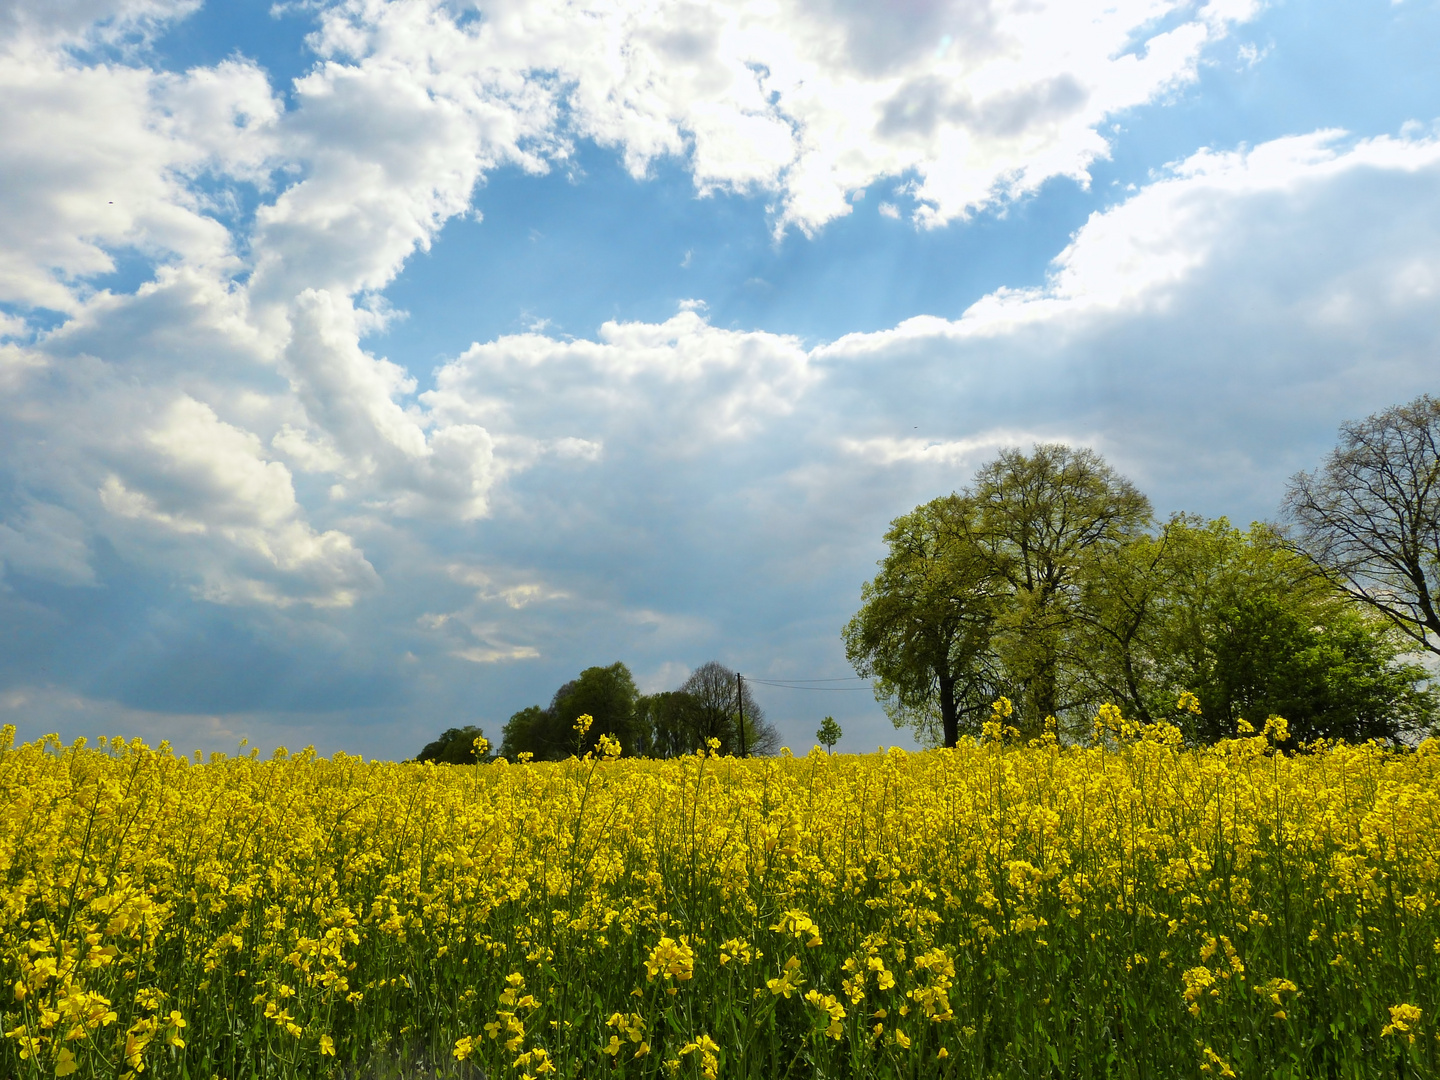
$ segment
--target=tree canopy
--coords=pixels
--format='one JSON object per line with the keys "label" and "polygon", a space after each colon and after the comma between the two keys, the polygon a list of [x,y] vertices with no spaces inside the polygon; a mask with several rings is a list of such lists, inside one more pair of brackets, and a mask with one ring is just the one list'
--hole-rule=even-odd
{"label": "tree canopy", "polygon": [[[635,744],[636,707],[639,696],[633,678],[625,664],[617,662],[608,666],[587,668],[575,679],[564,684],[555,692],[548,707],[530,706],[514,714],[506,724],[500,754],[513,761],[524,752],[539,760],[556,760],[593,750],[601,734],[617,739],[624,748]],[[575,722],[581,715],[592,716],[592,725],[582,734],[575,731]]]}
{"label": "tree canopy", "polygon": [[885,537],[888,551],[875,578],[861,587],[861,607],[842,633],[856,673],[870,677],[893,722],[914,727],[922,740],[953,746],[960,734],[977,730],[992,702],[1003,696],[1017,703],[1015,722],[1025,736],[1035,735],[1048,716],[1073,733],[1084,731],[1098,706],[1111,701],[1142,722],[1175,715],[1180,692],[1194,692],[1203,712],[1187,718],[1189,737],[1201,742],[1236,733],[1243,723],[1283,715],[1298,738],[1408,739],[1434,721],[1435,695],[1426,688],[1426,671],[1402,657],[1409,643],[1395,622],[1354,604],[1271,526],[1237,530],[1227,521],[1179,515],[1157,525],[1145,497],[1093,452],[1046,444],[1029,455],[1010,450],[979,470],[971,486],[897,517]]}
{"label": "tree canopy", "polygon": [[476,740],[485,738],[483,729],[473,725],[467,725],[463,727],[446,729],[438,738],[425,746],[415,758],[417,762],[429,762],[453,764],[471,764],[489,759],[489,751],[482,755],[477,753]]}
{"label": "tree canopy", "polygon": [[[527,753],[537,760],[557,760],[593,749],[602,733],[619,741],[623,753],[633,756],[676,757],[706,748],[710,739],[718,739],[722,753],[741,753],[739,701],[743,700],[745,753],[759,755],[776,753],[779,748],[779,733],[769,724],[747,685],[740,684],[744,699],[737,699],[736,673],[714,660],[696,669],[679,689],[648,695],[640,694],[626,665],[618,662],[607,667],[591,667],[559,688],[547,707],[533,705],[514,713],[506,724],[500,754],[512,761]],[[574,728],[577,718],[588,713],[594,721],[582,737]]]}

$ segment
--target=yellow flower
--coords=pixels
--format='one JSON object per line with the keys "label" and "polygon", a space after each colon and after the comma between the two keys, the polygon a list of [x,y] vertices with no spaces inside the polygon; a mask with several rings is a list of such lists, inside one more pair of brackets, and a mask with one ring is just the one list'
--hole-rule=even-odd
{"label": "yellow flower", "polygon": [[658,944],[652,949],[646,962],[647,978],[652,980],[659,976],[685,981],[692,978],[694,966],[694,953],[686,937],[682,935],[678,941],[667,936],[662,936]]}
{"label": "yellow flower", "polygon": [[[335,1051],[333,1039],[327,1034],[322,1034],[319,1039],[319,1051],[322,1056],[335,1056]],[[456,1052],[458,1057],[458,1051],[459,1045],[457,1042],[457,1048]]]}
{"label": "yellow flower", "polygon": [[1415,1042],[1415,1035],[1412,1029],[1421,1021],[1423,1014],[1420,1008],[1412,1004],[1401,1004],[1389,1007],[1391,1021],[1382,1031],[1382,1038],[1394,1034],[1405,1035],[1410,1043]]}
{"label": "yellow flower", "polygon": [[1202,1061],[1200,1065],[1201,1071],[1208,1073],[1218,1070],[1218,1075],[1225,1078],[1234,1078],[1236,1074],[1231,1066],[1223,1059],[1209,1046],[1204,1046],[1202,1052]]}
{"label": "yellow flower", "polygon": [[801,965],[798,957],[791,957],[787,961],[779,977],[767,980],[767,987],[773,996],[782,996],[788,999],[805,981],[799,971]]}
{"label": "yellow flower", "polygon": [[694,1040],[684,1045],[678,1053],[681,1058],[685,1057],[692,1053],[699,1052],[701,1056],[701,1072],[706,1080],[716,1080],[718,1069],[718,1059],[719,1045],[707,1034],[702,1034]]}

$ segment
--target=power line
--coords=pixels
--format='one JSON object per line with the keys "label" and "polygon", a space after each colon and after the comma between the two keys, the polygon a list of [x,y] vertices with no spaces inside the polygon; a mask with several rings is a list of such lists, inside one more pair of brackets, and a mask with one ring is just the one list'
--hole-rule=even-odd
{"label": "power line", "polygon": [[[850,677],[822,678],[814,679],[779,679],[780,682],[801,684],[802,683],[821,683],[855,681],[868,681],[868,677],[852,676]],[[754,681],[766,681],[764,680],[757,680],[752,677],[747,677]]]}
{"label": "power line", "polygon": [[816,692],[870,692],[874,688],[870,686],[842,687],[799,685],[781,682],[750,678],[746,680],[753,684],[793,690]]}

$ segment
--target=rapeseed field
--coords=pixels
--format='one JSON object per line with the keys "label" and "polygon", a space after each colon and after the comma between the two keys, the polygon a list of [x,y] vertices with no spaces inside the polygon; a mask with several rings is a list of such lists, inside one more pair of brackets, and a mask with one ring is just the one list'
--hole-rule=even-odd
{"label": "rapeseed field", "polygon": [[1090,745],[1016,741],[1000,702],[984,736],[951,750],[739,760],[702,754],[668,762],[625,759],[607,739],[596,756],[550,764],[410,765],[301,754],[188,757],[133,741],[0,743],[1,1076],[204,1079],[377,1076],[378,1061],[420,1062],[430,1073],[471,1077],[1431,1077],[1440,1075],[1440,743],[1407,750],[1333,744],[1287,754],[1284,723],[1207,748],[1187,748],[1169,723],[1137,728],[1107,706]]}

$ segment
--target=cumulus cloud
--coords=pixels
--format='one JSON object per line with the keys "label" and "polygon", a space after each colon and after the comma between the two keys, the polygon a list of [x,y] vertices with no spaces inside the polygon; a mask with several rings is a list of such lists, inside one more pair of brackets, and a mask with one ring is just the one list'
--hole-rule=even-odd
{"label": "cumulus cloud", "polygon": [[55,44],[89,37],[101,40],[113,39],[128,33],[151,31],[165,23],[189,14],[199,7],[203,0],[5,0],[0,5],[0,36],[14,45]]}
{"label": "cumulus cloud", "polygon": [[[1031,190],[1055,175],[1085,180],[1089,164],[1108,151],[1098,127],[1105,118],[1194,79],[1202,49],[1254,14],[1257,5],[1245,0],[1196,6],[1186,0],[1129,0],[1101,7],[1063,2],[1009,3],[1004,0],[909,0],[901,8],[840,0],[646,4],[615,0],[587,5],[580,18],[571,4],[524,0],[479,2],[480,19],[459,24],[437,0],[348,0],[327,10],[316,44],[323,53],[368,65],[379,60],[442,73],[450,100],[511,102],[542,86],[564,107],[573,133],[619,148],[637,177],[662,155],[685,156],[700,190],[773,190],[780,198],[779,225],[812,230],[850,212],[849,195],[883,178],[908,178],[901,189],[922,225],[940,225],[999,199]],[[520,87],[515,74],[543,73]]]}
{"label": "cumulus cloud", "polygon": [[[704,449],[712,439],[737,439],[753,433],[776,416],[786,415],[817,378],[798,339],[769,333],[732,331],[711,326],[700,311],[689,307],[660,324],[606,323],[600,328],[597,341],[564,341],[535,333],[507,336],[486,344],[477,344],[436,372],[436,388],[420,396],[439,421],[472,421],[498,433],[523,437],[551,436],[557,456],[598,457],[606,438],[623,432],[630,440],[643,431],[650,443],[681,453]],[[580,454],[581,446],[569,440],[579,435],[594,452]],[[558,419],[567,429],[551,428]]]}
{"label": "cumulus cloud", "polygon": [[[238,59],[174,74],[135,61],[95,63],[73,49],[152,30],[195,9],[189,0],[79,0],[48,6],[13,0],[0,13],[12,30],[0,68],[8,108],[0,124],[0,303],[5,303],[5,377],[27,379],[58,417],[63,391],[40,374],[62,357],[83,357],[93,380],[68,371],[59,381],[88,399],[68,477],[63,451],[24,480],[49,486],[54,505],[102,534],[118,522],[207,540],[208,554],[188,571],[218,603],[349,602],[366,589],[367,563],[344,531],[308,525],[314,513],[476,520],[490,512],[497,482],[544,459],[597,463],[617,430],[660,437],[683,416],[675,448],[746,435],[791,410],[817,376],[793,339],[713,328],[693,309],[658,325],[606,324],[598,342],[557,342],[537,332],[479,345],[443,368],[426,395],[399,366],[364,349],[361,339],[391,318],[378,292],[468,204],[476,184],[502,163],[543,172],[580,136],[617,147],[638,176],[660,155],[682,155],[701,189],[775,191],[779,225],[814,229],[849,209],[849,196],[884,177],[908,177],[904,192],[919,220],[937,224],[1054,175],[1079,176],[1104,145],[1095,128],[1103,117],[1191,77],[1200,49],[1249,11],[1134,1],[1080,16],[1068,5],[920,3],[898,20],[850,3],[593,5],[583,17],[545,0],[482,3],[477,20],[438,0],[345,0],[319,10],[313,70],[295,82],[288,110],[257,65]],[[95,461],[118,402],[137,407],[135,446],[157,455],[176,417],[165,402],[188,401],[215,421],[190,425],[189,438],[217,440],[216,459],[259,463],[285,523],[255,500],[191,499],[182,512],[167,503],[200,474],[237,481],[245,474],[174,462],[165,491]],[[546,401],[569,401],[568,429],[554,429],[538,408],[503,392],[538,373]],[[124,257],[148,260],[154,277],[133,295],[115,295],[98,286]],[[324,481],[327,500],[303,506],[291,475]],[[38,310],[64,313],[66,324],[39,339]],[[249,534],[225,517],[243,508],[257,521]]]}
{"label": "cumulus cloud", "polygon": [[124,461],[124,473],[110,472],[99,489],[99,503],[114,519],[134,525],[133,546],[157,552],[181,543],[192,560],[200,553],[198,594],[215,602],[261,602],[283,606],[300,600],[321,606],[347,606],[378,585],[377,575],[349,536],[334,530],[317,533],[303,518],[288,469],[279,462],[265,460],[258,437],[221,421],[210,407],[187,396],[173,401],[152,426],[114,457]]}
{"label": "cumulus cloud", "polygon": [[80,65],[55,50],[0,54],[0,92],[7,104],[0,117],[0,301],[73,314],[94,290],[90,280],[114,271],[117,255],[132,251],[154,260],[172,260],[225,275],[240,270],[230,232],[212,216],[188,181],[207,171],[252,173],[265,152],[254,130],[274,121],[275,110],[263,72],[237,61],[192,76],[169,76],[121,65]]}
{"label": "cumulus cloud", "polygon": [[[1059,437],[1100,446],[1152,483],[1175,484],[1182,476],[1207,477],[1237,498],[1234,514],[1274,512],[1245,489],[1265,491],[1273,504],[1289,471],[1310,463],[1338,421],[1426,389],[1440,342],[1432,321],[1440,295],[1440,140],[1428,137],[1351,139],[1338,132],[1321,132],[1231,152],[1202,151],[1172,167],[1125,202],[1092,216],[1055,260],[1044,286],[992,293],[954,320],[919,316],[883,332],[849,335],[813,351],[811,360],[838,381],[859,380],[877,364],[898,377],[899,385],[949,385],[961,412],[952,426],[975,433],[955,440],[853,434],[842,443],[849,453],[883,463],[950,465],[990,438],[997,415],[1009,419],[1012,444]],[[891,415],[901,409],[900,393],[879,407]]]}

